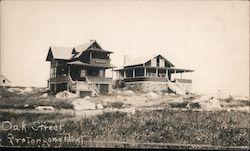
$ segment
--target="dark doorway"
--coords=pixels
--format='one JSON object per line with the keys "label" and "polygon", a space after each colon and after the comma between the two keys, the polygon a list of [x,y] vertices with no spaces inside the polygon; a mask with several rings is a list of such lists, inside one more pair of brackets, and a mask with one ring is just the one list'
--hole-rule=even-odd
{"label": "dark doorway", "polygon": [[103,94],[107,94],[109,90],[109,85],[107,84],[100,84],[100,93]]}
{"label": "dark doorway", "polygon": [[91,96],[91,91],[80,91],[80,97]]}
{"label": "dark doorway", "polygon": [[67,90],[67,83],[59,83],[61,84],[57,84],[56,87],[56,93],[62,91]]}

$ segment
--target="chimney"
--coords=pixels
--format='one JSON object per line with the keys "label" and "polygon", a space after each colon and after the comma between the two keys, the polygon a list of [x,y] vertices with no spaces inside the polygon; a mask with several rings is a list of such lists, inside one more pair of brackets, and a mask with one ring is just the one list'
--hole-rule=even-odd
{"label": "chimney", "polygon": [[124,66],[129,63],[132,59],[132,56],[130,55],[124,55]]}

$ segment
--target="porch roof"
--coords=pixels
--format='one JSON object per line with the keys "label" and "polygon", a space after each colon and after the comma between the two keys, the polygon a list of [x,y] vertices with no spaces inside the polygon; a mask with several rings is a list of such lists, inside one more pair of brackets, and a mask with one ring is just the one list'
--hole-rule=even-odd
{"label": "porch roof", "polygon": [[111,64],[110,66],[102,65],[103,64],[97,65],[95,65],[86,63],[79,61],[75,61],[67,63],[69,65],[77,65],[90,67],[94,67],[107,68],[115,68],[115,66]]}
{"label": "porch roof", "polygon": [[177,73],[184,72],[194,72],[194,70],[189,69],[175,68],[171,68],[167,69],[174,72],[175,70]]}
{"label": "porch roof", "polygon": [[131,67],[123,68],[118,68],[113,71],[121,71],[133,69],[143,68],[152,69],[163,69],[168,70],[174,73],[176,70],[176,73],[187,72],[194,72],[194,70],[186,69],[179,68],[167,67],[159,67],[145,66],[139,66],[135,67]]}

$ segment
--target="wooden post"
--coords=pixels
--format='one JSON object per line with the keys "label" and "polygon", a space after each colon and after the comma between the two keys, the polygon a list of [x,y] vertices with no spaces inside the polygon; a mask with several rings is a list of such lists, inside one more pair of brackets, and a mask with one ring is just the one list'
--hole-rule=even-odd
{"label": "wooden post", "polygon": [[169,80],[168,75],[168,69],[166,69],[165,77]]}
{"label": "wooden post", "polygon": [[156,68],[156,77],[158,77],[158,68]]}
{"label": "wooden post", "polygon": [[57,76],[57,67],[55,65],[54,69],[55,67],[55,79]]}
{"label": "wooden post", "polygon": [[126,77],[126,71],[124,69],[124,80]]}
{"label": "wooden post", "polygon": [[148,76],[146,74],[146,66],[144,69],[144,77]]}
{"label": "wooden post", "polygon": [[116,72],[118,76],[119,81],[121,78],[121,71],[116,71]]}
{"label": "wooden post", "polygon": [[57,91],[57,87],[56,89],[57,83],[57,67],[55,65],[55,82],[54,91],[56,94]]}
{"label": "wooden post", "polygon": [[133,69],[133,78],[135,78],[135,69]]}
{"label": "wooden post", "polygon": [[92,59],[92,52],[90,50],[90,59]]}
{"label": "wooden post", "polygon": [[70,70],[70,64],[68,70],[68,75],[71,76],[70,74],[71,70],[70,72],[71,68]]}
{"label": "wooden post", "polygon": [[55,94],[57,90],[57,88],[56,90],[57,84],[55,82],[54,89]]}

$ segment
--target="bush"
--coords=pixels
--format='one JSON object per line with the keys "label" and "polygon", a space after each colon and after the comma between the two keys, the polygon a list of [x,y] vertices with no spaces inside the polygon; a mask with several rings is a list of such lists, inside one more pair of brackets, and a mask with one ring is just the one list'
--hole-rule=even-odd
{"label": "bush", "polygon": [[126,87],[125,86],[125,82],[121,80],[115,80],[113,87],[114,89],[118,89]]}
{"label": "bush", "polygon": [[122,108],[124,103],[122,102],[112,102],[110,103],[111,107],[116,108]]}

